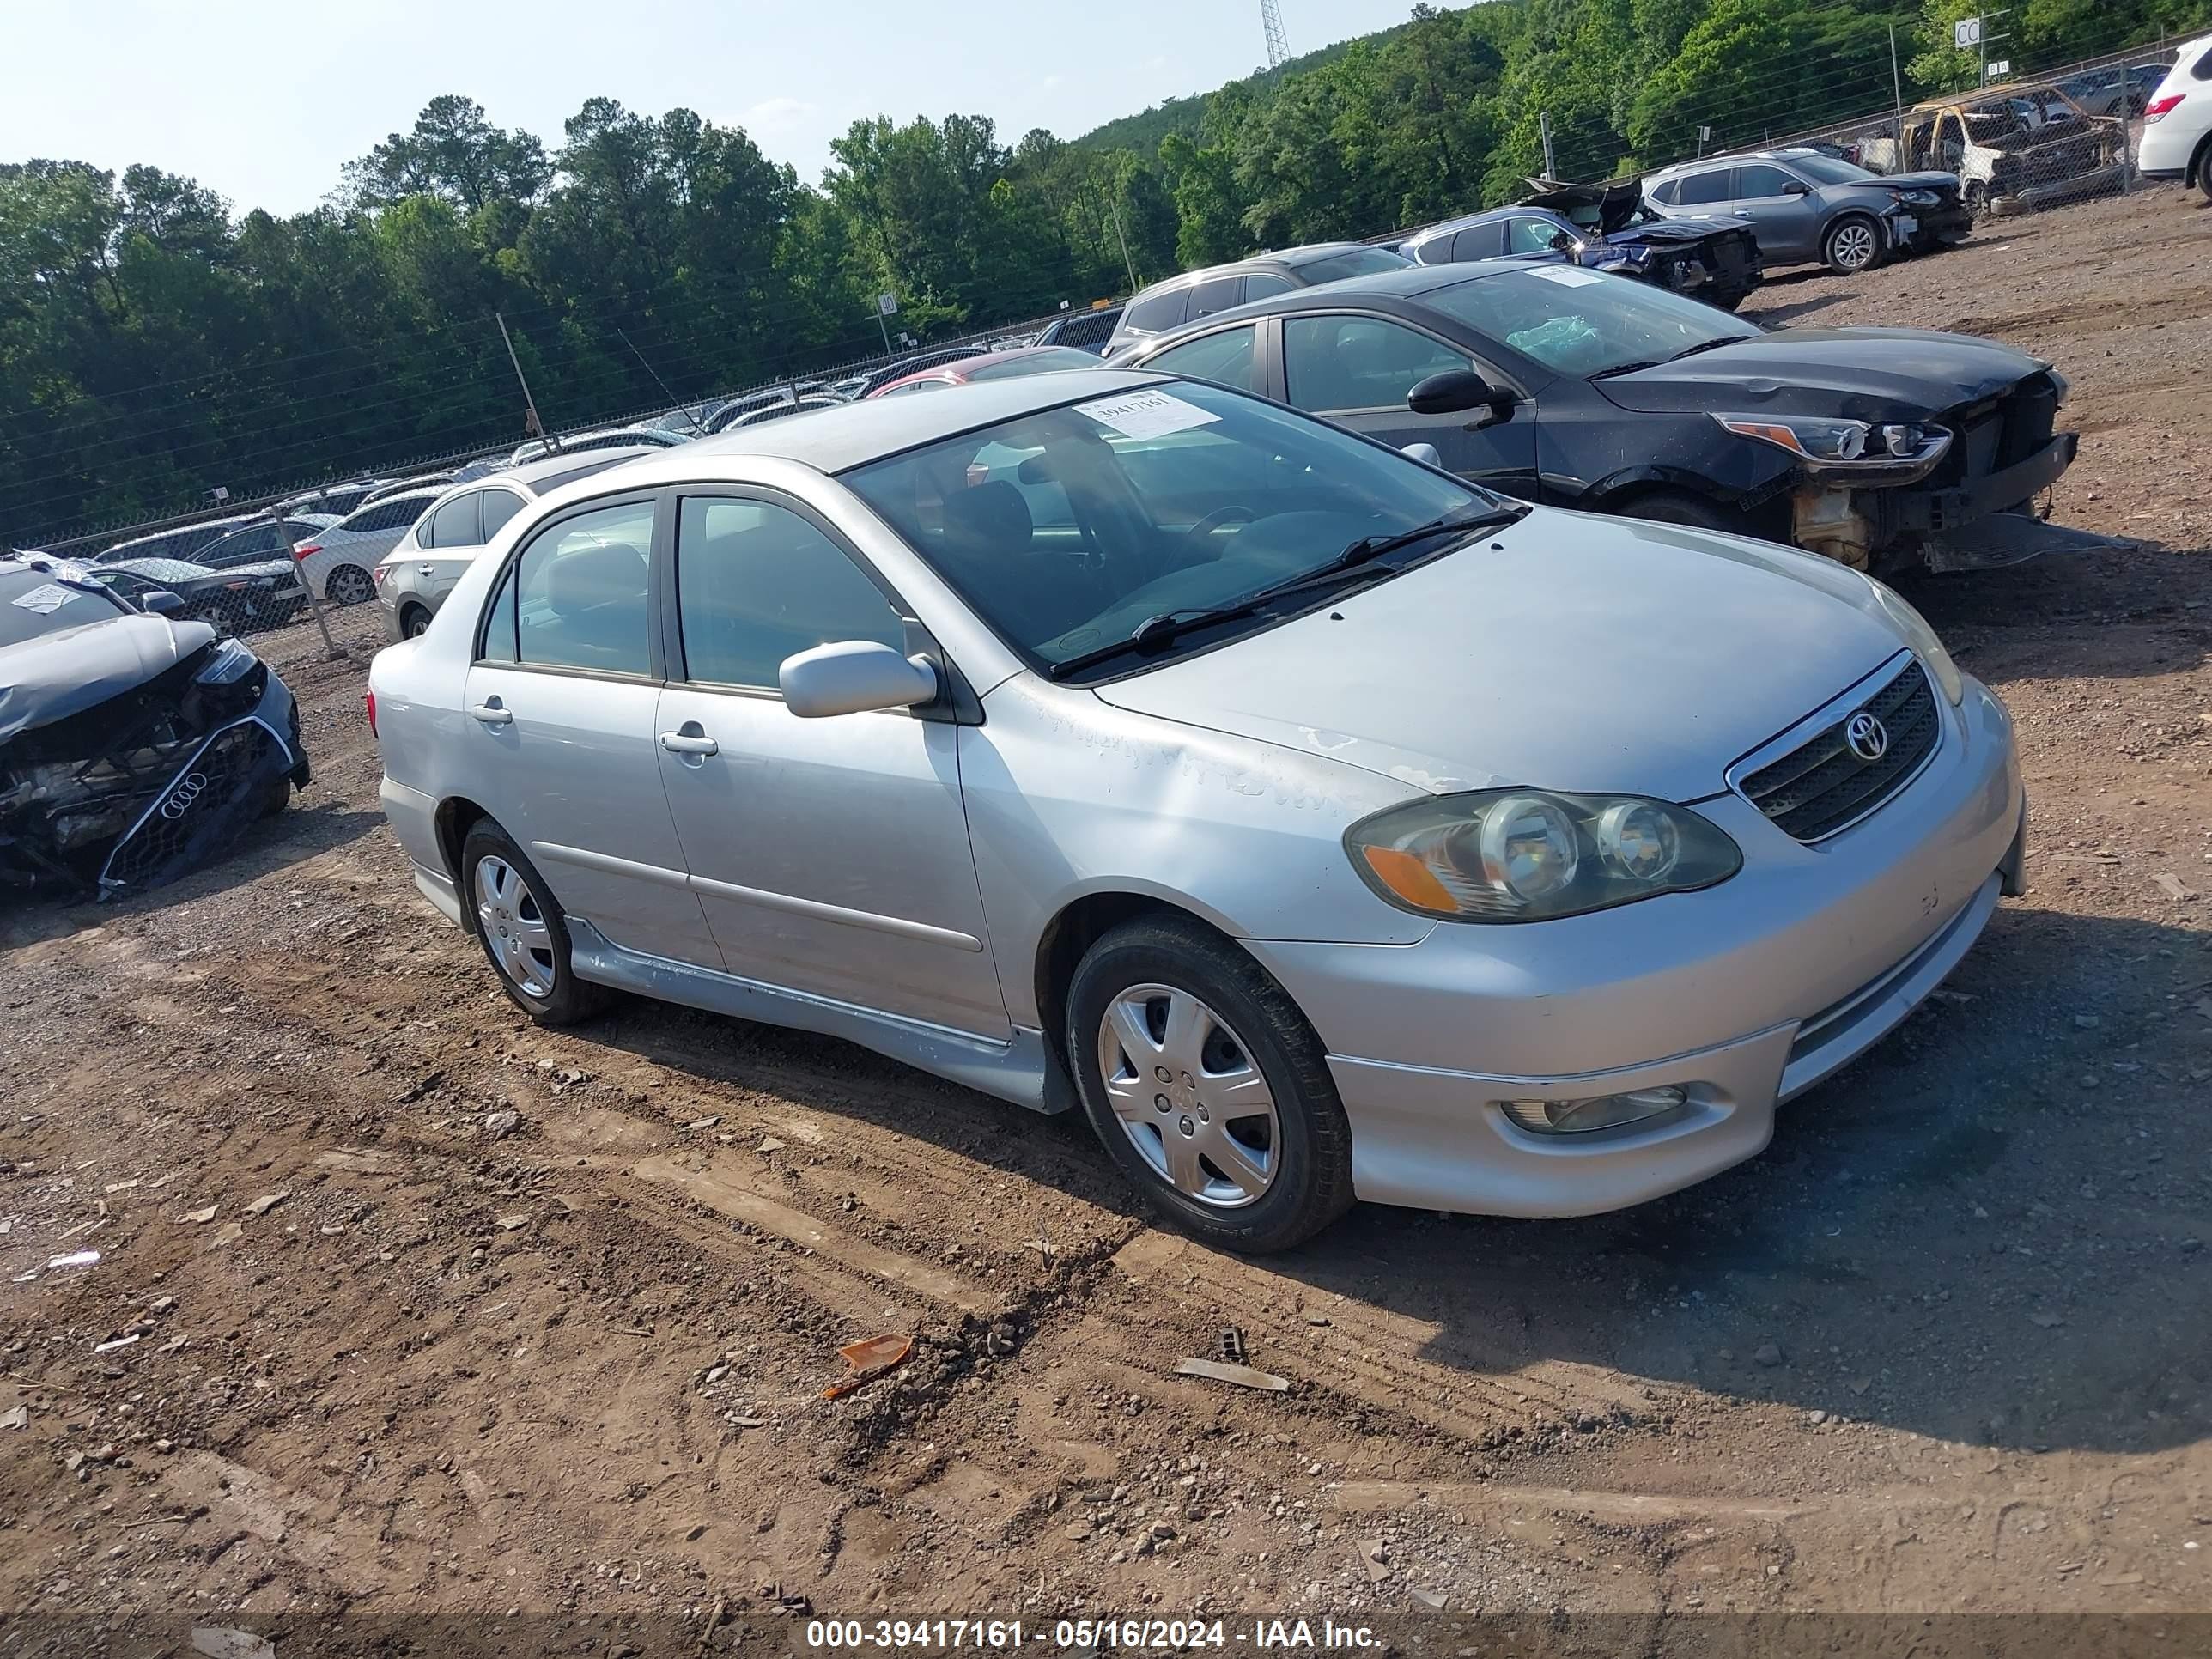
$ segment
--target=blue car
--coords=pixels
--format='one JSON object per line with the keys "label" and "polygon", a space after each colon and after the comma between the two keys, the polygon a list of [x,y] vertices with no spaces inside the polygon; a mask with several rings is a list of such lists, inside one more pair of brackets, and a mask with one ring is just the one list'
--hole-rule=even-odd
{"label": "blue car", "polygon": [[1399,252],[1421,264],[1438,264],[1498,258],[1569,264],[1613,272],[1678,291],[1733,313],[1762,278],[1761,261],[1754,232],[1741,219],[1662,217],[1644,204],[1640,185],[1633,181],[1609,185],[1561,185],[1531,180],[1539,191],[1520,204],[1431,225],[1399,246]]}

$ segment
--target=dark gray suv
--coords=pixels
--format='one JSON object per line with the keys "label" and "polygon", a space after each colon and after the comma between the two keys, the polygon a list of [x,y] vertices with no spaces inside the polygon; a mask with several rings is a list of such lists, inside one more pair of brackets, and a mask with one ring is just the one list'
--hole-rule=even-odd
{"label": "dark gray suv", "polygon": [[1392,248],[1352,242],[1334,242],[1304,246],[1260,254],[1243,260],[1182,273],[1142,289],[1124,307],[1103,354],[1108,359],[1140,342],[1237,305],[1334,281],[1406,267],[1413,262]]}
{"label": "dark gray suv", "polygon": [[1879,175],[1848,161],[1805,148],[1713,158],[1664,169],[1645,180],[1644,199],[1663,216],[1678,218],[1725,215],[1750,221],[1765,267],[1819,261],[1839,274],[1856,274],[1899,251],[1931,251],[1961,240],[1972,226],[1955,174],[1933,172]]}

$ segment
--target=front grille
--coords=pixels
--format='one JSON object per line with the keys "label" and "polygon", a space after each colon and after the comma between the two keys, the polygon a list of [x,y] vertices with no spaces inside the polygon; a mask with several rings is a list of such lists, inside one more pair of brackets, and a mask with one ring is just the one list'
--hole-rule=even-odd
{"label": "front grille", "polygon": [[[1736,787],[1747,799],[1792,837],[1808,843],[1834,834],[1875,811],[1911,781],[1938,744],[1937,703],[1924,672],[1916,661],[1909,663],[1875,693],[1795,750],[1742,778]],[[1847,726],[1860,714],[1871,714],[1887,734],[1887,745],[1876,759],[1866,761],[1852,750],[1846,738]]]}

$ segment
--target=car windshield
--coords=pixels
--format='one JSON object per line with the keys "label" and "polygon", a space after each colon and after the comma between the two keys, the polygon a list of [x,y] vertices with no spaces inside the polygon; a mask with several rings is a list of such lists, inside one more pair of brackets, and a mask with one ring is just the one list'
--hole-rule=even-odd
{"label": "car windshield", "polygon": [[1363,247],[1342,251],[1295,266],[1300,279],[1310,286],[1351,277],[1372,275],[1407,267],[1414,262],[1394,250],[1382,247]]}
{"label": "car windshield", "polygon": [[1790,155],[1788,159],[1790,166],[1806,177],[1823,185],[1841,185],[1864,182],[1880,177],[1870,170],[1840,159],[1816,153]]}
{"label": "car windshield", "polygon": [[19,644],[53,632],[111,619],[132,609],[128,605],[111,597],[105,589],[64,574],[33,568],[0,572],[0,647]]}
{"label": "car windshield", "polygon": [[1558,373],[1581,377],[1665,362],[1698,346],[1757,336],[1761,331],[1711,306],[1630,279],[1569,266],[1546,265],[1503,270],[1424,293],[1419,301]]}
{"label": "car windshield", "polygon": [[[1048,668],[1127,637],[1148,619],[1232,605],[1266,587],[1317,570],[1361,538],[1389,536],[1499,505],[1498,499],[1343,431],[1219,386],[1180,380],[1132,389],[1025,416],[847,471],[842,479],[939,571],[1004,639]],[[1440,538],[1413,550],[1421,555],[1451,545]]]}

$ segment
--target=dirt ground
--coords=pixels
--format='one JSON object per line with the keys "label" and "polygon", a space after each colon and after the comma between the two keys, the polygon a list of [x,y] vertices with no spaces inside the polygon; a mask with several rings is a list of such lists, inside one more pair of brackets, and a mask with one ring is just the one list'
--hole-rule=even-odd
{"label": "dirt ground", "polygon": [[[259,641],[302,700],[315,783],[221,866],[131,904],[19,909],[1,923],[0,1607],[31,1619],[158,1611],[274,1627],[317,1613],[669,1616],[696,1632],[799,1615],[1322,1613],[1776,1611],[2212,1612],[2212,214],[2172,187],[1986,228],[1962,250],[1848,280],[1776,279],[1747,308],[1772,322],[1907,324],[1986,332],[2057,362],[2084,446],[2055,501],[2061,520],[2143,540],[2140,549],[1907,585],[1969,670],[1999,688],[2017,717],[2033,800],[2031,879],[1943,991],[1868,1059],[1792,1106],[1764,1157],[1680,1197],[1596,1220],[1530,1224],[1364,1208],[1298,1254],[1245,1262],[1149,1226],[1080,1121],[1037,1119],[839,1044],[637,1002],[573,1035],[538,1031],[510,1011],[473,945],[418,901],[379,812],[359,665],[326,662],[310,627]],[[825,1401],[842,1343],[912,1332],[908,1363],[850,1397]],[[1228,1327],[1283,1394],[1175,1376],[1179,1356],[1219,1357]],[[366,652],[374,619],[357,611],[342,626]]]}

